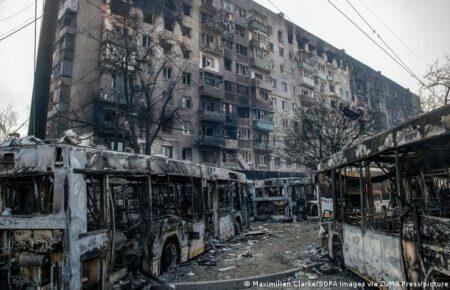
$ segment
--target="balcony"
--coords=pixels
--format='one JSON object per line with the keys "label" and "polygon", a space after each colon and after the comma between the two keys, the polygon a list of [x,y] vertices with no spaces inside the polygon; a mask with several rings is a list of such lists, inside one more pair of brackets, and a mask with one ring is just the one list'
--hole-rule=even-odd
{"label": "balcony", "polygon": [[214,0],[201,0],[200,7],[205,10],[213,13],[217,13],[217,8],[214,6],[213,1]]}
{"label": "balcony", "polygon": [[223,88],[214,87],[205,85],[202,85],[200,88],[200,95],[203,96],[207,96],[216,98],[220,99],[224,99],[225,95]]}
{"label": "balcony", "polygon": [[238,148],[238,140],[234,139],[225,139],[225,143],[224,148],[226,149],[233,150],[237,150]]}
{"label": "balcony", "polygon": [[252,124],[254,129],[261,130],[261,131],[265,131],[269,132],[274,130],[274,122],[272,121],[257,120],[253,120]]}
{"label": "balcony", "polygon": [[273,105],[269,100],[265,100],[255,97],[253,97],[253,106],[254,108],[258,108],[271,111],[273,110]]}
{"label": "balcony", "polygon": [[200,135],[198,139],[198,144],[199,146],[203,146],[216,147],[221,148],[225,146],[225,139],[221,137],[215,136]]}
{"label": "balcony", "polygon": [[305,86],[310,88],[314,88],[315,87],[315,83],[313,78],[302,76],[301,75],[300,80],[301,84]]}
{"label": "balcony", "polygon": [[111,43],[117,45],[121,47],[125,47],[125,45],[130,48],[134,48],[136,44],[134,43],[132,38],[121,33],[110,30],[105,30],[104,35],[104,42],[107,43]]}
{"label": "balcony", "polygon": [[271,68],[270,61],[261,59],[254,57],[251,61],[251,66],[259,69],[262,70],[269,72],[271,71]]}
{"label": "balcony", "polygon": [[256,151],[271,151],[275,150],[275,148],[274,144],[268,142],[264,142],[258,143],[260,142],[254,142],[253,145],[253,149]]}
{"label": "balcony", "polygon": [[249,29],[252,30],[256,30],[262,32],[266,34],[269,34],[269,27],[266,25],[260,22],[253,19],[249,21]]}
{"label": "balcony", "polygon": [[207,31],[218,33],[222,32],[223,28],[223,26],[219,23],[215,21],[217,20],[214,20],[210,21],[202,22],[202,30]]}
{"label": "balcony", "polygon": [[74,12],[77,12],[78,4],[78,0],[68,0],[63,3],[58,12],[58,20],[59,18],[60,20],[67,10]]}
{"label": "balcony", "polygon": [[272,85],[270,81],[271,80],[256,79],[252,79],[251,85],[254,86],[270,91],[272,90]]}
{"label": "balcony", "polygon": [[326,73],[322,71],[318,71],[317,74],[318,77],[323,80],[327,80],[327,75]]}
{"label": "balcony", "polygon": [[224,54],[224,47],[217,44],[207,43],[202,43],[201,45],[201,49],[206,52],[213,55],[220,56]]}
{"label": "balcony", "polygon": [[199,111],[199,121],[209,122],[224,123],[226,120],[226,116],[225,114],[221,112],[211,111]]}
{"label": "balcony", "polygon": [[316,66],[305,61],[299,61],[298,63],[298,67],[299,69],[303,69],[311,71],[313,71],[317,70],[317,67]]}
{"label": "balcony", "polygon": [[301,106],[304,107],[308,107],[316,105],[318,103],[316,99],[307,95],[301,95],[300,98]]}
{"label": "balcony", "polygon": [[238,142],[238,148],[241,149],[252,149],[252,145],[253,141],[251,140],[243,140],[239,139]]}

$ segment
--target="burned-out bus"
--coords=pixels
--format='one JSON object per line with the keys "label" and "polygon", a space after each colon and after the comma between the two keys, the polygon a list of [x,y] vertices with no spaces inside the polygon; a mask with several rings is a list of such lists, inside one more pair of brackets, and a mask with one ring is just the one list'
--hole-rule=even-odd
{"label": "burned-out bus", "polygon": [[[318,176],[321,211],[321,224],[325,229],[323,237],[327,239],[330,256],[349,269],[370,280],[383,282],[378,285],[390,288],[408,288],[413,285],[426,289],[442,286],[441,282],[450,280],[450,105],[434,111],[419,116],[394,128],[367,139],[348,149],[333,155],[320,163]],[[423,284],[405,284],[406,282],[419,283]]]}
{"label": "burned-out bus", "polygon": [[123,279],[138,272],[150,276],[156,275],[204,252],[205,248],[205,234],[209,231],[217,237],[228,239],[246,226],[248,220],[241,200],[247,189],[245,174],[163,158],[54,143],[47,143],[31,138],[12,141],[8,146],[0,147],[0,230],[1,248],[0,289],[110,289],[119,282],[128,289]]}
{"label": "burned-out bus", "polygon": [[273,178],[253,181],[253,194],[252,198],[253,208],[253,215],[256,220],[291,221],[296,217],[302,216],[306,216],[309,212],[311,208],[311,202],[314,197],[314,185],[309,177],[301,177],[297,178]]}

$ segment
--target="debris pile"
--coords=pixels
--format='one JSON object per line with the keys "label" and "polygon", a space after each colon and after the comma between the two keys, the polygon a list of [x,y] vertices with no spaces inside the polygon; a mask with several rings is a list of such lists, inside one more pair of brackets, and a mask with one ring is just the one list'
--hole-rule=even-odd
{"label": "debris pile", "polygon": [[309,245],[308,247],[293,257],[294,261],[293,262],[299,269],[300,267],[300,272],[296,274],[296,278],[303,279],[312,280],[325,275],[330,275],[342,272],[342,269],[336,265],[328,256],[328,252],[324,250],[318,246]]}

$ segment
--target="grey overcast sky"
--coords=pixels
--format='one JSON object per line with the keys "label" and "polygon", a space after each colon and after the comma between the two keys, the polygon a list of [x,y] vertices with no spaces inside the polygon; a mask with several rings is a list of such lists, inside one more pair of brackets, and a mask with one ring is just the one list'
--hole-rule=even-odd
{"label": "grey overcast sky", "polygon": [[[421,78],[424,74],[428,65],[438,59],[442,60],[445,54],[450,54],[450,0],[348,0],[357,9],[412,70]],[[325,0],[255,0],[260,4],[278,13],[280,9],[288,19],[340,49],[345,49],[347,53],[416,93],[418,92],[418,82],[414,79],[378,48]],[[33,80],[33,52],[34,26],[32,25],[0,42],[0,107],[11,103],[20,115],[21,121],[27,117],[30,104]],[[0,39],[14,29],[31,20],[34,15],[33,0],[0,0]],[[356,22],[376,40],[380,41],[351,8],[345,0],[333,0],[331,1]],[[38,15],[40,15],[43,0],[38,0]],[[408,47],[396,38],[385,26],[395,33]]]}

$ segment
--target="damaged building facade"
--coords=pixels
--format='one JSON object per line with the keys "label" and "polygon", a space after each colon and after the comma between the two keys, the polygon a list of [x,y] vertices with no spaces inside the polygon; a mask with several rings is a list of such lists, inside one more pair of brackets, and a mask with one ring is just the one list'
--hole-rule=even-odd
{"label": "damaged building facade", "polygon": [[[104,51],[124,28],[122,19],[130,16],[135,17],[145,31],[158,31],[158,37],[163,35],[165,47],[179,56],[164,71],[164,78],[169,79],[179,75],[183,78],[173,96],[173,102],[181,107],[178,119],[163,127],[150,153],[232,169],[286,171],[303,171],[302,167],[285,160],[282,153],[285,147],[285,130],[291,126],[296,110],[323,99],[333,107],[341,106],[362,109],[375,120],[374,128],[378,131],[396,125],[420,112],[418,97],[386,77],[289,21],[281,14],[277,14],[250,0],[171,0],[163,1],[162,12],[154,13],[146,8],[144,1],[100,0],[65,0],[60,3],[53,61],[53,70],[47,128],[48,138],[60,137],[66,129],[74,129],[78,134],[93,133],[95,143],[117,150],[130,149],[129,132],[120,124],[126,124],[122,117],[123,109],[119,101],[123,96],[123,91],[117,83],[120,77],[103,69]],[[146,46],[153,35],[143,35],[135,45]],[[70,119],[79,121],[76,125]],[[138,137],[140,144],[145,141]]]}

